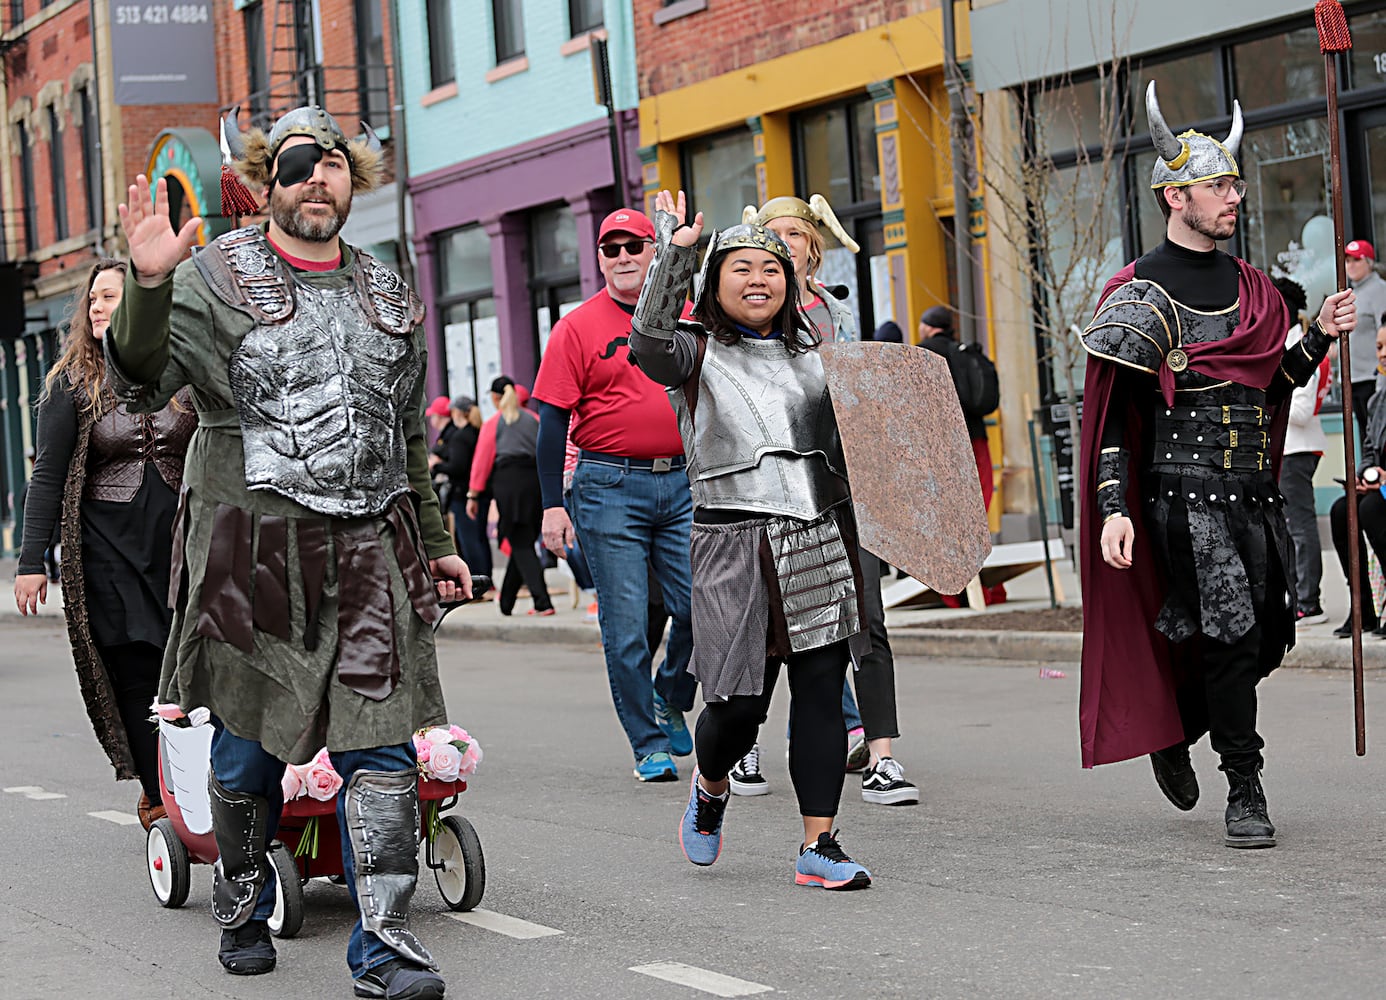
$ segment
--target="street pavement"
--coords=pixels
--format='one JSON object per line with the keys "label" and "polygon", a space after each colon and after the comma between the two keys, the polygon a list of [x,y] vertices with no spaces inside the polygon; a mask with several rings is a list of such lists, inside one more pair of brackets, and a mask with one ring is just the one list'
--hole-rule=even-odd
{"label": "street pavement", "polygon": [[[596,634],[581,644],[475,641],[462,628],[442,635],[439,660],[452,718],[481,740],[486,760],[458,806],[481,835],[488,872],[486,894],[470,924],[455,919],[424,872],[412,923],[442,963],[452,998],[688,998],[769,994],[808,998],[1376,997],[1386,977],[1382,751],[1352,756],[1350,679],[1342,672],[1283,670],[1262,685],[1262,731],[1269,739],[1266,785],[1281,844],[1271,851],[1233,851],[1220,844],[1225,785],[1205,744],[1194,751],[1205,798],[1187,815],[1164,803],[1143,760],[1083,772],[1077,759],[1076,664],[1061,665],[1067,678],[1043,678],[1037,663],[902,657],[896,665],[903,737],[896,752],[924,793],[920,806],[887,808],[861,802],[857,776],[848,776],[840,822],[842,842],[877,878],[869,891],[835,894],[792,884],[799,825],[784,756],[785,694],[779,691],[762,743],[772,795],[730,803],[723,856],[711,869],[694,868],[679,853],[675,829],[687,795],[687,761],[677,784],[639,785],[612,709]],[[159,908],[148,886],[142,830],[92,813],[133,815],[136,785],[115,783],[85,719],[59,617],[49,609],[38,620],[0,619],[0,829],[5,903],[0,909],[0,994],[9,1000],[59,996],[118,998],[334,998],[351,996],[343,955],[352,911],[344,888],[315,880],[306,887],[307,919],[297,938],[279,942],[280,967],[267,978],[231,978],[216,963],[217,932],[209,913],[210,869],[195,867],[191,897],[182,910]],[[1371,672],[1367,696],[1371,712],[1383,683]]]}

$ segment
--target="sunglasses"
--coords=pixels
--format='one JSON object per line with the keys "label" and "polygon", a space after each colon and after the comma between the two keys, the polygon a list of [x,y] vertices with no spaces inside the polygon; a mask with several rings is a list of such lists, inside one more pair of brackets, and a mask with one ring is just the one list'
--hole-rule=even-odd
{"label": "sunglasses", "polygon": [[602,255],[608,259],[616,259],[623,250],[632,257],[637,256],[642,253],[646,245],[652,241],[645,239],[636,239],[620,243],[601,243],[598,248]]}

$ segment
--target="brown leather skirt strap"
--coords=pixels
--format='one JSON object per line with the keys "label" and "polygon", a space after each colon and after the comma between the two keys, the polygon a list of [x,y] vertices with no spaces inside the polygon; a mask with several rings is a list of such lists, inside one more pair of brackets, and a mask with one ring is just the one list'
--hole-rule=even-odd
{"label": "brown leather skirt strap", "polygon": [[324,522],[308,520],[296,520],[296,531],[305,607],[304,636],[304,649],[310,652],[315,651],[319,645],[321,600],[327,561],[327,531]]}
{"label": "brown leather skirt strap", "polygon": [[423,621],[431,625],[441,619],[441,610],[421,542],[421,531],[413,505],[406,494],[390,507],[385,515],[394,529],[394,551],[412,604]]}
{"label": "brown leather skirt strap", "polygon": [[254,646],[250,589],[253,521],[250,513],[236,506],[219,503],[215,509],[196,629],[197,634],[228,643],[246,653],[252,653]]}
{"label": "brown leather skirt strap", "polygon": [[171,610],[177,608],[185,590],[184,565],[184,553],[185,525],[188,491],[188,486],[184,483],[180,489],[179,499],[172,528],[170,570],[168,598],[168,606]]}
{"label": "brown leather skirt strap", "polygon": [[337,553],[338,622],[337,678],[340,682],[365,697],[378,701],[387,698],[398,683],[400,672],[398,653],[395,643],[394,604],[386,553],[373,524],[359,524],[339,528],[332,533]]}
{"label": "brown leather skirt strap", "polygon": [[291,628],[287,568],[288,555],[287,551],[288,527],[286,517],[262,514],[259,519],[258,544],[256,551],[255,580],[253,599],[253,621],[256,628],[287,642],[291,637]]}

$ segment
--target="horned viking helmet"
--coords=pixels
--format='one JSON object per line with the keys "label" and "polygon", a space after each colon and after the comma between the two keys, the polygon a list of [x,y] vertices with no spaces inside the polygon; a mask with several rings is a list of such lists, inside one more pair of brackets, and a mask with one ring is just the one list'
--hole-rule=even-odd
{"label": "horned viking helmet", "polygon": [[262,190],[267,187],[273,175],[275,159],[287,138],[299,135],[311,137],[325,152],[340,148],[350,162],[353,192],[360,193],[374,189],[379,183],[383,169],[382,142],[368,123],[361,122],[363,133],[348,141],[337,121],[322,108],[314,105],[295,108],[278,119],[267,136],[260,127],[242,131],[237,122],[239,106],[233,107],[221,123],[221,144],[223,155],[253,189]]}
{"label": "horned viking helmet", "polygon": [[793,196],[783,196],[770,199],[758,210],[753,206],[746,206],[743,211],[743,223],[752,223],[763,226],[777,218],[792,217],[801,219],[813,226],[825,226],[843,246],[853,253],[859,252],[859,245],[848,235],[825,198],[819,194],[812,194],[808,202]]}
{"label": "horned viking helmet", "polygon": [[709,280],[715,268],[723,257],[733,249],[746,248],[768,252],[782,261],[787,276],[792,280],[793,268],[791,251],[779,235],[759,224],[746,222],[712,233],[704,258],[702,268],[695,280],[694,311],[699,312],[707,302]]}
{"label": "horned viking helmet", "polygon": [[1146,100],[1149,129],[1158,154],[1153,170],[1151,188],[1156,189],[1173,186],[1182,187],[1223,176],[1240,177],[1237,157],[1243,132],[1243,120],[1239,103],[1234,100],[1231,130],[1222,142],[1191,129],[1175,137],[1161,113],[1156,95],[1156,85],[1152,79],[1147,89]]}

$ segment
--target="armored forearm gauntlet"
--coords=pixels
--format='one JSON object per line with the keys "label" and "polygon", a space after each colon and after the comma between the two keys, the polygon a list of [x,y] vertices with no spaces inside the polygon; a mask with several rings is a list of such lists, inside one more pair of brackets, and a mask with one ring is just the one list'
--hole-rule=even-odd
{"label": "armored forearm gauntlet", "polygon": [[1101,521],[1104,522],[1115,516],[1129,516],[1126,503],[1126,479],[1129,467],[1129,453],[1125,448],[1110,447],[1102,449],[1098,458],[1097,471],[1096,505]]}
{"label": "armored forearm gauntlet", "polygon": [[633,328],[643,336],[666,341],[671,340],[687,299],[688,288],[696,266],[697,258],[696,248],[678,246],[671,242],[672,233],[677,226],[675,218],[669,213],[659,211],[656,215],[657,247],[656,255],[645,281],[633,318]]}
{"label": "armored forearm gauntlet", "polygon": [[1282,373],[1296,386],[1304,386],[1309,380],[1332,346],[1333,341],[1316,320],[1301,339],[1286,349],[1281,365]]}

